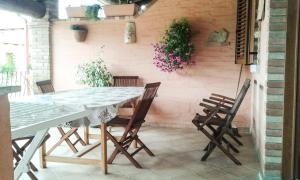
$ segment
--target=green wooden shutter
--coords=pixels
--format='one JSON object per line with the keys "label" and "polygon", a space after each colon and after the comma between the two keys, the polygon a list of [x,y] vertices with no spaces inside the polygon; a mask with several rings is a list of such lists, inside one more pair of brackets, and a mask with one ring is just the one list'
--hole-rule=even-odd
{"label": "green wooden shutter", "polygon": [[253,62],[252,58],[250,58],[250,52],[251,52],[253,48],[251,48],[252,44],[251,38],[252,38],[254,33],[253,24],[252,22],[255,22],[255,13],[252,17],[253,12],[254,14],[251,4],[251,0],[237,0],[237,16],[236,33],[236,37],[235,58],[235,63],[238,64],[252,64]]}

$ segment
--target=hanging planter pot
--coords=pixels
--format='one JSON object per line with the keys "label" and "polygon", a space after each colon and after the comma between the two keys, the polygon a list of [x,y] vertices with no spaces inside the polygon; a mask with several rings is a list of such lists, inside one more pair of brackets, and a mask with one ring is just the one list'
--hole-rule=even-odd
{"label": "hanging planter pot", "polygon": [[125,26],[124,38],[124,42],[127,44],[134,43],[136,42],[136,29],[135,22],[127,22]]}
{"label": "hanging planter pot", "polygon": [[87,36],[88,31],[86,27],[82,25],[72,25],[71,28],[72,31],[73,29],[75,40],[78,42],[84,42]]}

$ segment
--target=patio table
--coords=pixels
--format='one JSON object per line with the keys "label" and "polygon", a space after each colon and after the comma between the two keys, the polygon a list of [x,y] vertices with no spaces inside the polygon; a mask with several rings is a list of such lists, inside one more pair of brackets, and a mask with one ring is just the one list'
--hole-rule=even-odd
{"label": "patio table", "polygon": [[18,164],[14,171],[14,179],[19,179],[22,174],[28,171],[29,167],[29,163],[32,157],[43,141],[48,132],[49,128],[57,126],[62,123],[68,122],[78,118],[82,118],[86,116],[90,113],[89,111],[62,106],[46,104],[41,104],[21,102],[11,102],[10,105],[11,113],[10,111],[11,121],[11,127],[12,139],[30,136],[34,135],[34,139],[21,160]]}
{"label": "patio table", "polygon": [[[144,88],[140,87],[100,87],[98,88],[90,88],[58,92],[54,94],[46,94],[27,97],[12,101],[12,122],[19,121],[18,119],[24,119],[24,122],[29,122],[28,125],[32,121],[30,117],[38,117],[46,114],[45,120],[36,125],[43,124],[43,126],[35,126],[37,129],[30,128],[23,124],[21,126],[17,125],[17,126],[12,125],[13,137],[18,137],[26,135],[30,135],[30,132],[34,132],[43,128],[44,130],[38,132],[32,143],[37,147],[41,144],[43,138],[51,127],[55,127],[59,125],[65,125],[66,122],[68,126],[78,126],[90,124],[97,125],[101,125],[101,137],[100,139],[102,152],[101,155],[101,161],[97,160],[89,160],[81,158],[63,157],[59,160],[60,157],[53,157],[52,161],[69,162],[83,164],[101,164],[101,167],[104,174],[107,174],[107,166],[106,123],[114,117],[116,116],[118,107],[137,98],[142,95]],[[34,153],[30,153],[30,149],[28,149],[27,153],[21,161],[29,161]],[[36,115],[30,111],[31,107],[26,105],[18,107],[14,105],[20,105],[21,103],[33,105],[32,109],[37,109]],[[57,110],[62,116],[52,118],[51,110],[55,114]],[[83,117],[88,117],[89,123],[82,121]],[[19,174],[20,168],[16,167],[15,173]],[[47,122],[47,114],[49,114],[49,119]],[[51,161],[50,156],[47,160]],[[42,107],[48,107],[47,110]],[[63,106],[63,112],[61,110]]]}

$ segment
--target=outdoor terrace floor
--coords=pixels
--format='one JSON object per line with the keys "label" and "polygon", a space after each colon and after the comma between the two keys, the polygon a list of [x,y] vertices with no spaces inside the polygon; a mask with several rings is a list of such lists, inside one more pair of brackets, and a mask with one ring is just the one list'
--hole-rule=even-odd
{"label": "outdoor terrace floor", "polygon": [[[105,176],[101,172],[99,167],[93,166],[56,163],[48,163],[48,167],[44,169],[39,168],[39,172],[34,173],[41,180],[100,180],[104,179],[111,180],[205,180],[235,180],[239,179],[244,180],[253,180],[257,179],[259,165],[255,151],[253,147],[252,140],[250,135],[243,135],[241,140],[245,145],[237,148],[242,152],[234,155],[242,162],[243,166],[237,166],[223,154],[220,150],[216,149],[205,163],[200,160],[204,152],[203,149],[208,142],[206,137],[195,129],[183,129],[163,128],[143,127],[140,133],[141,140],[151,149],[156,156],[152,157],[148,156],[143,150],[134,157],[145,169],[137,169],[122,155],[118,155],[113,165],[108,166],[109,174]],[[92,158],[100,158],[100,147],[99,147],[85,157]],[[57,151],[63,155],[69,154],[67,145],[63,144]],[[51,145],[53,138],[58,139],[58,130],[53,128],[50,132],[52,137],[49,142]],[[108,142],[108,156],[112,152],[113,146],[111,142]],[[38,152],[32,161],[38,166]],[[25,173],[21,178],[23,180],[29,179]],[[116,128],[112,131],[118,131]]]}

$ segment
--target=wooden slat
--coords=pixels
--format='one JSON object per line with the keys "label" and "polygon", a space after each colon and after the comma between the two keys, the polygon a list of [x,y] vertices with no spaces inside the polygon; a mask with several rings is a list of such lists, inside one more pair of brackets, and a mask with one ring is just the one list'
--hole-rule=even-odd
{"label": "wooden slat", "polygon": [[101,161],[102,160],[91,159],[83,158],[69,157],[53,156],[45,156],[46,161],[51,162],[55,162],[66,163],[75,164],[92,165],[100,165]]}
{"label": "wooden slat", "polygon": [[251,19],[250,20],[251,0],[237,0],[237,15],[236,34],[236,44],[235,59],[235,63],[238,64],[249,64],[249,41],[250,43],[249,29],[251,24],[249,24]]}

